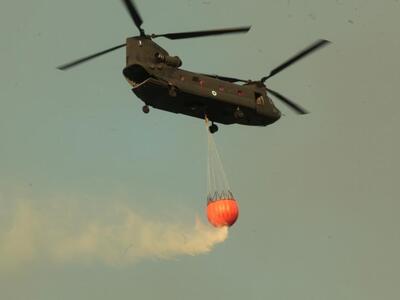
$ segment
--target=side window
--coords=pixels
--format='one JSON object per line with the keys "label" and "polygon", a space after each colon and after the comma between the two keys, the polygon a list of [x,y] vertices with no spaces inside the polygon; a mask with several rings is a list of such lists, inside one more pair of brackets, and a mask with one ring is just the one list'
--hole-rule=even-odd
{"label": "side window", "polygon": [[265,101],[264,97],[260,94],[259,93],[255,93],[256,104],[259,105],[265,105]]}

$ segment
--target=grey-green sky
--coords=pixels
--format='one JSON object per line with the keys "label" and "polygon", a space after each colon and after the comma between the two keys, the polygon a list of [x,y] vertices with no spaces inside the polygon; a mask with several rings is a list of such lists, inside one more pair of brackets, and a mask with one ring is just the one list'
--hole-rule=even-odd
{"label": "grey-green sky", "polygon": [[277,102],[285,115],[278,123],[265,128],[222,126],[216,137],[231,186],[240,204],[241,217],[229,233],[228,240],[215,246],[211,252],[199,255],[178,255],[169,260],[149,255],[132,263],[110,264],[102,257],[59,260],[47,256],[51,245],[42,241],[56,238],[65,231],[79,231],[80,224],[106,224],[116,233],[120,219],[115,207],[125,207],[152,224],[189,224],[192,228],[196,214],[203,216],[206,188],[206,141],[204,124],[198,120],[154,110],[147,116],[141,112],[141,102],[132,93],[121,72],[124,65],[124,50],[120,50],[67,72],[57,71],[54,66],[120,43],[137,32],[120,1],[37,0],[23,1],[1,0],[0,8],[0,255],[0,299],[8,299],[256,299],[400,299],[399,142],[400,6],[399,1],[345,0],[328,1],[204,0],[137,1],[147,32],[161,33],[252,24],[249,34],[176,41],[158,40],[171,54],[180,56],[186,69],[256,79],[317,38],[328,38],[333,44],[270,80],[270,86],[299,102],[312,112],[299,117]]}

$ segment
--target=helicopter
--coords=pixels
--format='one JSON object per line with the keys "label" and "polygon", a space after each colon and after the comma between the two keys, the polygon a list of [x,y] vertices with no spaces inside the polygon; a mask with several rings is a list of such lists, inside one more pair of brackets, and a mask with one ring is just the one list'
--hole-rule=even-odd
{"label": "helicopter", "polygon": [[178,56],[173,56],[152,40],[161,37],[173,40],[248,32],[252,26],[226,28],[198,31],[157,34],[146,34],[142,27],[143,21],[133,1],[129,0],[121,0],[140,33],[138,36],[128,37],[125,43],[56,67],[60,70],[66,70],[120,48],[126,47],[126,66],[123,70],[123,75],[131,86],[134,94],[144,102],[143,113],[149,113],[151,107],[166,111],[212,121],[209,130],[212,134],[218,131],[216,123],[227,124],[238,124],[254,126],[266,126],[275,122],[281,117],[281,113],[272,101],[269,94],[274,96],[299,114],[304,114],[308,113],[305,109],[280,93],[269,88],[265,84],[266,80],[276,75],[299,60],[331,42],[323,39],[318,40],[295,55],[271,71],[269,75],[263,77],[259,80],[245,80],[237,78],[208,74],[192,72],[181,68],[182,62]]}

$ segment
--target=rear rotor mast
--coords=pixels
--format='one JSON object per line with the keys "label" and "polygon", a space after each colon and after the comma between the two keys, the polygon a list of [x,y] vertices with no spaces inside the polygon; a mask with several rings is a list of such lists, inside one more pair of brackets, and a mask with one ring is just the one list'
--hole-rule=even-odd
{"label": "rear rotor mast", "polygon": [[[160,34],[152,34],[148,35],[142,27],[143,21],[139,13],[132,0],[122,0],[123,3],[140,34],[140,35],[136,37],[140,37],[148,39],[152,39],[160,37],[164,37],[172,40],[181,39],[220,35],[238,33],[245,33],[250,30],[251,26],[238,27],[207,30],[187,32],[183,32]],[[66,70],[70,68],[93,59],[120,48],[126,46],[126,43],[119,45],[96,53],[57,67],[58,69],[62,70]]]}

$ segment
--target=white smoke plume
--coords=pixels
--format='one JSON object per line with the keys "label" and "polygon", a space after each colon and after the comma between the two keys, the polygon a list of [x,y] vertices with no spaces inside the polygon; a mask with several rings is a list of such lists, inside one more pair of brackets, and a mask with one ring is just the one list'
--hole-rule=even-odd
{"label": "white smoke plume", "polygon": [[44,210],[34,209],[31,205],[21,203],[15,209],[8,221],[0,226],[0,270],[10,268],[25,266],[40,260],[45,260],[55,263],[101,263],[121,266],[136,262],[142,259],[172,259],[182,255],[196,255],[210,252],[215,245],[224,241],[228,235],[228,228],[216,229],[207,224],[203,224],[198,217],[192,224],[161,221],[141,215],[130,209],[114,208],[108,211],[107,216],[89,216],[83,220],[74,220],[74,213],[69,210],[52,208]]}

